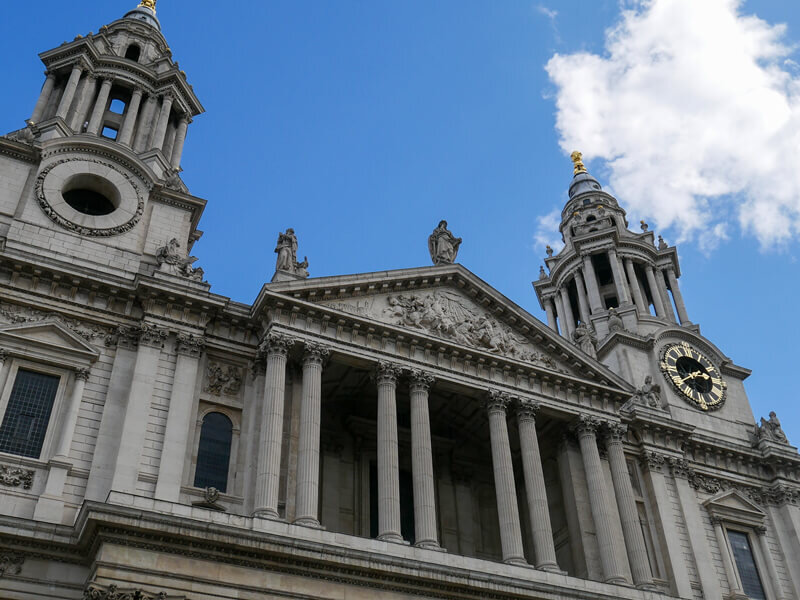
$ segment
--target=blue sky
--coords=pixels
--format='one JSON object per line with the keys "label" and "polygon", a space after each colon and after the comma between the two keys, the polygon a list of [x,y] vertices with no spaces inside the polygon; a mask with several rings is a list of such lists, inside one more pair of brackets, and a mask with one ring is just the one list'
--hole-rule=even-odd
{"label": "blue sky", "polygon": [[[159,0],[158,13],[166,38],[207,111],[190,126],[183,163],[184,179],[193,193],[209,200],[201,226],[206,233],[193,249],[215,292],[249,303],[274,271],[276,233],[294,226],[312,277],[430,265],[425,240],[442,217],[463,240],[458,261],[537,317],[544,318],[531,288],[552,232],[548,216],[563,206],[572,171],[566,150],[576,146],[587,154],[589,168],[628,210],[631,224],[644,218],[671,243],[679,241],[683,293],[691,319],[736,363],[754,370],[746,385],[757,418],[775,409],[793,443],[800,444],[800,418],[793,379],[800,333],[795,312],[799,291],[800,171],[794,165],[800,141],[800,4],[787,2],[657,1],[653,5],[605,0],[566,3],[511,0],[364,1],[297,0],[224,3]],[[37,54],[122,16],[136,0],[70,3],[38,0],[34,28],[29,4],[5,3],[4,21],[15,24],[0,39],[0,63],[7,86],[0,98],[0,131],[16,130],[30,113],[44,77]]]}

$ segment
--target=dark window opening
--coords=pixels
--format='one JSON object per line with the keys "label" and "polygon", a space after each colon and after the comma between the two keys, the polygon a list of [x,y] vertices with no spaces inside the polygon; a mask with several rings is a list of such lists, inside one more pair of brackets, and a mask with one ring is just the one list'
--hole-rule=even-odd
{"label": "dark window opening", "polygon": [[112,127],[108,126],[104,126],[101,135],[106,138],[113,140],[116,140],[118,135],[118,130]]}
{"label": "dark window opening", "polygon": [[93,216],[100,216],[107,215],[113,212],[116,208],[110,199],[98,192],[88,189],[79,188],[63,192],[62,196],[67,204],[80,213]]}
{"label": "dark window opening", "polygon": [[755,600],[766,600],[762,582],[756,566],[748,535],[744,532],[728,530],[728,538],[733,552],[736,565],[742,584],[743,589],[748,598]]}
{"label": "dark window opening", "polygon": [[[402,538],[413,545],[415,541],[414,508],[413,499],[413,482],[411,473],[402,469],[399,473],[401,532]],[[370,465],[369,485],[370,493],[370,538],[377,538],[379,533],[378,504],[378,486],[377,465],[373,461]]]}
{"label": "dark window opening", "polygon": [[605,252],[604,253],[592,255],[592,260],[599,284],[601,287],[607,285],[613,284],[613,275],[608,256]]}
{"label": "dark window opening", "polygon": [[588,215],[585,220],[588,222],[596,221],[596,217],[593,215]]}
{"label": "dark window opening", "polygon": [[131,44],[127,49],[125,54],[125,58],[134,61],[138,62],[140,57],[141,51],[140,47],[135,44]]}
{"label": "dark window opening", "polygon": [[573,317],[573,328],[581,319],[580,306],[578,297],[577,282],[574,280],[568,284],[568,298]]}
{"label": "dark window opening", "polygon": [[60,378],[55,376],[19,369],[16,377],[0,431],[0,451],[38,459],[40,456]]}
{"label": "dark window opening", "polygon": [[618,300],[616,296],[606,296],[604,299],[605,308],[607,309],[614,308],[618,308],[619,306]]}
{"label": "dark window opening", "polygon": [[114,98],[111,102],[108,109],[110,112],[121,115],[125,112],[126,104],[124,100],[118,98]]}
{"label": "dark window opening", "polygon": [[586,206],[590,205],[591,203],[591,199],[587,199],[589,198],[583,200],[583,205]]}
{"label": "dark window opening", "polygon": [[223,493],[227,491],[227,486],[232,437],[232,421],[222,413],[212,412],[204,417],[201,429],[194,483],[194,487],[202,488],[213,487]]}

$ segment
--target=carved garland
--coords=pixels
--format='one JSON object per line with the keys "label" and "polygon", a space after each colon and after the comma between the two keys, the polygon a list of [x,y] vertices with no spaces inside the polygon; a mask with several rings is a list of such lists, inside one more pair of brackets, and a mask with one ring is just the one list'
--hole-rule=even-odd
{"label": "carved garland", "polygon": [[7,465],[0,465],[0,484],[9,487],[21,487],[26,490],[31,489],[35,471]]}
{"label": "carved garland", "polygon": [[[38,202],[44,213],[54,222],[64,228],[82,235],[96,237],[108,237],[121,234],[133,229],[142,216],[144,208],[144,201],[137,184],[127,173],[120,171],[111,163],[97,159],[87,158],[68,158],[54,162],[41,171],[37,177],[35,187]],[[137,196],[137,208],[133,217],[123,224],[104,229],[85,227],[68,220],[58,213],[47,200],[44,188],[44,182],[48,173],[57,166],[64,163],[71,162],[76,160],[95,163],[109,168],[121,175],[131,184]]]}

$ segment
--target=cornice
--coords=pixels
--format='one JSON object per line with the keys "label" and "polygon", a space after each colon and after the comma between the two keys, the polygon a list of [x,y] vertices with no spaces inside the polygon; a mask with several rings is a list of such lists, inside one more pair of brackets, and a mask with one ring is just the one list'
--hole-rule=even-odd
{"label": "cornice", "polygon": [[11,140],[0,136],[0,154],[15,159],[34,164],[39,162],[41,157],[41,151],[39,147]]}

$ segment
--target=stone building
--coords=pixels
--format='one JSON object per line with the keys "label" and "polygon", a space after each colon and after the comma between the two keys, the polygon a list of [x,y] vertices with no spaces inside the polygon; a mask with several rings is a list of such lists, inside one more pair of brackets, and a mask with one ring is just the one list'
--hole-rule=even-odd
{"label": "stone building", "polygon": [[189,251],[201,234],[197,227],[206,201],[190,194],[179,175],[188,124],[204,109],[171,55],[151,0],[145,0],[121,19],[40,55],[48,71],[40,96],[26,127],[0,139],[0,597],[13,600],[158,598],[215,599],[534,599],[799,598],[800,588],[800,459],[773,415],[756,425],[742,384],[750,371],[735,364],[691,323],[680,290],[678,253],[646,229],[629,231],[624,210],[584,168],[577,153],[561,226],[565,247],[549,255],[534,288],[549,321],[544,324],[455,262],[460,242],[442,221],[428,240],[433,266],[377,273],[310,278],[292,229],[278,236],[276,274],[249,306],[212,293]]}

